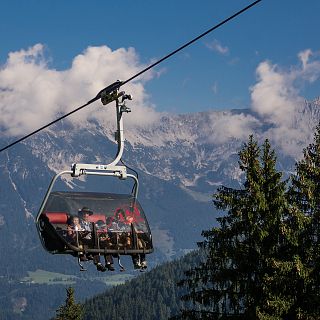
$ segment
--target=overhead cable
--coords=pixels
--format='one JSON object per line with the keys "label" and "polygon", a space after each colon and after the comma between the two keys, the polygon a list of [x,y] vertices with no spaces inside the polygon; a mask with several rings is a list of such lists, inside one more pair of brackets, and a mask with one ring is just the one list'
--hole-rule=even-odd
{"label": "overhead cable", "polygon": [[83,105],[60,117],[19,139],[0,149],[0,153],[1,152],[9,148],[22,141],[35,134],[60,121],[74,113],[84,108],[94,102],[100,99],[103,93],[108,92],[119,89],[122,86],[143,74],[144,73],[162,62],[185,48],[189,46],[200,39],[223,25],[236,17],[249,9],[263,0],[257,0],[224,20],[219,23],[191,40],[168,54],[162,58],[139,72],[128,79],[124,81],[118,81],[107,87],[103,89],[92,99]]}

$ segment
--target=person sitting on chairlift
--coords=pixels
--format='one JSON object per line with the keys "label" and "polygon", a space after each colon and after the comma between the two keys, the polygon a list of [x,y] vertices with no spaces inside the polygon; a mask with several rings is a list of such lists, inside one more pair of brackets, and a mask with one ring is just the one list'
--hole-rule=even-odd
{"label": "person sitting on chairlift", "polygon": [[[82,240],[91,240],[92,238],[91,234],[92,230],[92,225],[89,220],[89,216],[93,214],[93,211],[91,210],[87,207],[83,207],[83,208],[79,210],[79,216],[81,217],[81,221],[80,224],[83,229],[83,230],[88,232],[83,238]],[[102,272],[106,271],[106,267],[101,264],[100,259],[100,255],[98,254],[90,255],[92,254],[87,254],[87,258],[90,260],[93,260],[94,264],[95,264],[98,271],[102,271]]]}
{"label": "person sitting on chairlift", "polygon": [[[80,220],[78,216],[73,216],[69,219],[71,220],[67,227],[68,233],[67,231],[68,235],[69,241],[74,244],[78,247],[82,247],[82,245],[79,241],[79,232],[84,231],[80,223]],[[88,261],[87,257],[81,252],[80,251],[79,256],[81,261]]]}
{"label": "person sitting on chairlift", "polygon": [[[122,209],[118,209],[115,214],[116,218],[120,221],[120,225],[122,226],[123,230],[129,231],[131,233],[125,233],[124,242],[125,242],[125,246],[132,246],[131,224],[135,229],[135,224],[136,220],[134,216],[133,212],[129,211],[125,212],[126,211]],[[144,253],[140,253],[142,254],[132,254],[131,256],[134,267],[134,269],[138,269],[143,270],[147,269],[147,265],[146,258]],[[138,245],[139,249],[143,249],[143,244],[141,240],[142,239],[138,239]]]}
{"label": "person sitting on chairlift", "polygon": [[71,220],[67,227],[68,233],[68,237],[74,242],[75,240],[76,244],[78,242],[77,239],[78,239],[77,234],[78,231],[82,231],[84,230],[81,225],[80,222],[79,217],[77,216],[73,216],[69,219]]}
{"label": "person sitting on chairlift", "polygon": [[[110,246],[110,241],[111,241],[108,235],[107,225],[101,220],[97,220],[96,225],[98,230],[99,238],[102,243],[103,243],[104,241],[106,246]],[[110,271],[114,271],[113,258],[111,254],[104,254],[105,263],[105,267]],[[99,270],[102,271],[106,271],[104,270]]]}
{"label": "person sitting on chairlift", "polygon": [[80,224],[80,225],[83,230],[84,231],[88,231],[89,233],[83,238],[90,239],[91,239],[91,234],[92,228],[91,224],[89,220],[89,216],[93,214],[93,213],[89,208],[85,207],[84,207],[80,210],[79,211],[79,215],[81,219]]}

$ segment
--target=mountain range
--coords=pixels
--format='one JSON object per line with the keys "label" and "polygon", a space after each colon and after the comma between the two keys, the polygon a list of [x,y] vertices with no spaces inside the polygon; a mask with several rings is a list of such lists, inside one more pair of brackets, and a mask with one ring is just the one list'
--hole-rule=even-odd
{"label": "mountain range", "polygon": [[[201,240],[201,231],[211,228],[215,223],[215,219],[220,213],[215,211],[210,197],[220,185],[235,187],[241,187],[241,172],[238,167],[238,153],[251,132],[261,142],[266,138],[270,139],[272,145],[277,151],[279,169],[288,174],[293,171],[295,162],[302,154],[302,149],[312,141],[313,132],[320,119],[320,98],[302,104],[291,114],[283,122],[259,115],[250,110],[211,111],[198,113],[178,115],[162,114],[156,122],[138,126],[129,126],[125,132],[126,142],[123,162],[139,173],[140,188],[138,197],[146,213],[152,230],[155,252],[148,257],[150,269],[163,262],[183,255],[196,247],[196,242]],[[113,124],[91,120],[84,124],[75,125],[70,122],[64,121],[22,142],[0,154],[0,250],[1,254],[0,271],[0,309],[13,319],[26,319],[30,316],[34,319],[48,319],[48,314],[33,313],[35,300],[43,304],[44,296],[61,294],[61,283],[40,285],[29,277],[30,273],[38,270],[76,276],[73,280],[79,288],[78,292],[80,300],[88,297],[93,291],[97,293],[105,288],[105,278],[98,278],[92,266],[87,274],[81,274],[75,261],[70,257],[49,255],[42,247],[35,227],[34,220],[49,184],[55,173],[69,169],[73,162],[108,164],[116,152]],[[83,177],[79,179],[66,178],[58,181],[57,190],[72,190],[129,193],[131,189],[131,182],[103,177]],[[57,307],[57,299],[52,299],[48,309],[52,314]],[[0,146],[5,146],[11,140],[3,135],[0,139]],[[16,300],[25,298],[23,308],[16,308]],[[81,284],[89,280],[91,284],[89,291]],[[130,271],[130,261],[125,261],[128,265]]]}

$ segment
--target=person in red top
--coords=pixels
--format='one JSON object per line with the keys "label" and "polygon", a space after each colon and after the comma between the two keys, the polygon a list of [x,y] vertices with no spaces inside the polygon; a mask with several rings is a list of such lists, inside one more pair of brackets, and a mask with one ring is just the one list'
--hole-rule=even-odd
{"label": "person in red top", "polygon": [[[137,223],[144,222],[140,215],[138,208],[134,207],[129,207],[127,208],[120,208],[116,210],[115,216],[118,221],[118,227],[124,230],[124,232],[122,237],[122,241],[126,247],[132,247],[132,230],[134,229],[137,236],[137,243],[138,249],[144,249],[144,243],[142,239],[139,239],[139,230],[136,230]],[[143,270],[147,268],[146,258],[144,252],[139,254],[133,254],[131,255],[133,263],[135,269],[139,269]]]}

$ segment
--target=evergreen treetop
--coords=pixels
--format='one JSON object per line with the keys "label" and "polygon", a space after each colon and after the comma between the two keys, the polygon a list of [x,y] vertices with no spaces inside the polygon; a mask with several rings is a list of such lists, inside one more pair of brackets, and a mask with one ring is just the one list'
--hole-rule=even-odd
{"label": "evergreen treetop", "polygon": [[82,320],[83,316],[83,308],[81,304],[77,304],[75,301],[74,294],[74,288],[70,287],[66,289],[67,295],[66,302],[65,300],[65,305],[61,306],[57,311],[57,314],[54,320]]}
{"label": "evergreen treetop", "polygon": [[[248,141],[239,153],[239,166],[244,175],[244,181],[241,189],[234,189],[221,186],[214,196],[214,204],[216,208],[227,211],[226,215],[217,219],[219,226],[210,230],[202,232],[205,240],[199,245],[207,251],[207,260],[197,267],[186,272],[186,279],[180,283],[189,288],[188,293],[182,298],[192,303],[193,307],[182,311],[181,318],[186,319],[221,319],[237,317],[237,319],[279,319],[279,315],[287,314],[293,300],[282,294],[281,288],[292,265],[281,257],[288,241],[285,223],[288,219],[290,212],[286,194],[286,182],[282,180],[282,174],[276,170],[276,157],[267,139],[260,148],[252,135]],[[277,275],[278,270],[282,276],[281,280]]]}

